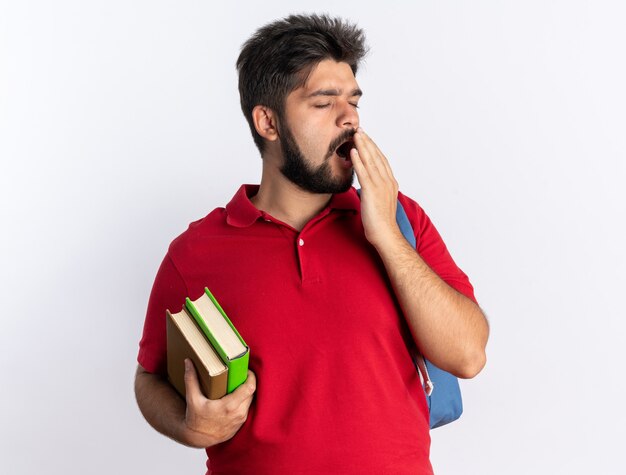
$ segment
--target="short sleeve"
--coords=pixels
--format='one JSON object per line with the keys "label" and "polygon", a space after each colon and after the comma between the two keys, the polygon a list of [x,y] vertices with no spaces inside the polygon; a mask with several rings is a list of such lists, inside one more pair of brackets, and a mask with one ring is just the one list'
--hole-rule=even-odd
{"label": "short sleeve", "polygon": [[166,340],[166,310],[177,313],[183,306],[188,292],[184,281],[168,253],[162,262],[158,271],[151,291],[143,330],[143,334],[139,344],[138,363],[149,372],[163,374],[167,373],[166,354],[167,349]]}
{"label": "short sleeve", "polygon": [[436,274],[450,286],[476,303],[474,289],[467,276],[455,263],[438,231],[424,211],[415,201],[400,193],[398,197],[406,212],[415,234],[416,242],[416,250],[421,257]]}

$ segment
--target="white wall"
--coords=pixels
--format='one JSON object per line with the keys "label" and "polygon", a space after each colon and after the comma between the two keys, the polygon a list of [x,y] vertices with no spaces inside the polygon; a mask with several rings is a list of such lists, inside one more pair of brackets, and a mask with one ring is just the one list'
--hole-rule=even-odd
{"label": "white wall", "polygon": [[[467,2],[317,2],[314,9],[349,17],[366,29],[372,51],[358,79],[365,92],[361,108],[363,125],[390,159],[403,191],[420,201],[439,228],[459,265],[469,274],[492,325],[488,366],[477,379],[463,383],[466,413],[459,422],[433,432],[433,462],[438,475],[599,474],[626,473],[621,451],[626,435],[622,405],[626,395],[623,377],[625,253],[626,66],[624,59],[626,5],[619,1],[506,1]],[[0,2],[0,187],[2,327],[0,334],[0,473],[14,474],[203,473],[204,453],[179,446],[156,433],[144,422],[134,402],[132,384],[137,347],[152,279],[169,242],[191,221],[226,203],[241,182],[258,182],[260,162],[238,104],[234,63],[240,46],[256,27],[292,12],[311,11],[311,2],[239,2],[81,1]]]}

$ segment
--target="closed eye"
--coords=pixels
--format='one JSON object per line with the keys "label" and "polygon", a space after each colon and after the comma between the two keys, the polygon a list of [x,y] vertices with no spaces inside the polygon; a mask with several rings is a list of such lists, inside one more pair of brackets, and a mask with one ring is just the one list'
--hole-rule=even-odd
{"label": "closed eye", "polygon": [[[321,109],[326,108],[330,106],[330,104],[317,104],[313,107]],[[359,105],[355,103],[350,103],[350,105],[357,109],[359,108]]]}

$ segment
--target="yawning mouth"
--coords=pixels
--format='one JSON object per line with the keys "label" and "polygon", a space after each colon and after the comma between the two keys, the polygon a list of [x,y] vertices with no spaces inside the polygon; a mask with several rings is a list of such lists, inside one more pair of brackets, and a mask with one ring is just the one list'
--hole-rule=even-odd
{"label": "yawning mouth", "polygon": [[337,155],[338,155],[345,160],[345,159],[349,159],[350,155],[350,150],[355,147],[354,142],[351,140],[347,140],[347,141],[340,145],[336,150]]}

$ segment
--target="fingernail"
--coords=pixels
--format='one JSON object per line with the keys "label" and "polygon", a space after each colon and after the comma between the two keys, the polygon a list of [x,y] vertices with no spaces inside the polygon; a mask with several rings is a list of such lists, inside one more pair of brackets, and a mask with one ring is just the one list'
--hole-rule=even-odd
{"label": "fingernail", "polygon": [[189,371],[190,369],[190,361],[187,357],[184,361],[185,371]]}

